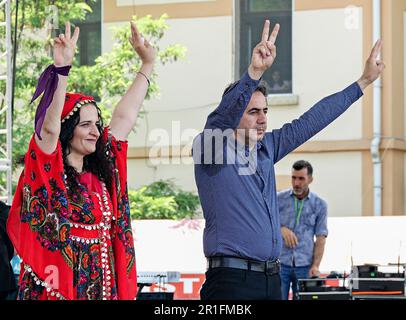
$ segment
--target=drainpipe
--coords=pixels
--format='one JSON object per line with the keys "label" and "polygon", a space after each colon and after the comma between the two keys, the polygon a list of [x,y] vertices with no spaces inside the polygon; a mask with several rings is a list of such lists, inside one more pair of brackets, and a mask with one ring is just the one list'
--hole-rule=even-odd
{"label": "drainpipe", "polygon": [[[382,216],[382,161],[381,163],[379,148],[381,140],[381,93],[382,87],[381,78],[379,77],[373,84],[373,138],[370,147],[373,165],[374,189],[374,216]],[[381,0],[373,0],[373,41],[374,43],[381,38]]]}

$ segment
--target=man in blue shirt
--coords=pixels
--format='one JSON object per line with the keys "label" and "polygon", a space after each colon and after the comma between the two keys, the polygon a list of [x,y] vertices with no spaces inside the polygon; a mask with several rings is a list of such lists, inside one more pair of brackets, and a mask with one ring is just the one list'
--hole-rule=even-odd
{"label": "man in blue shirt", "polygon": [[270,21],[266,20],[261,41],[253,50],[252,57],[248,70],[241,79],[226,89],[219,106],[209,115],[203,132],[194,139],[193,146],[193,156],[195,164],[195,178],[204,215],[206,221],[203,239],[204,253],[207,258],[208,268],[201,292],[201,299],[281,299],[279,268],[279,259],[282,243],[275,183],[274,164],[316,134],[344,112],[347,108],[362,96],[362,90],[378,78],[385,65],[377,59],[381,45],[377,42],[368,60],[363,74],[360,79],[342,91],[323,99],[298,119],[272,132],[266,132],[267,122],[267,104],[265,87],[259,85],[263,73],[271,67],[276,57],[276,48],[275,43],[279,29],[278,23],[269,36]]}
{"label": "man in blue shirt", "polygon": [[310,163],[303,160],[299,160],[294,163],[292,167],[292,188],[278,193],[277,197],[279,206],[279,210],[283,243],[280,259],[281,263],[281,272],[280,270],[282,299],[287,301],[291,284],[292,285],[293,299],[296,300],[298,292],[298,279],[305,279],[319,276],[319,267],[323,256],[326,239],[328,234],[327,225],[327,206],[326,202],[313,192],[310,192],[309,185],[313,180],[313,169]]}

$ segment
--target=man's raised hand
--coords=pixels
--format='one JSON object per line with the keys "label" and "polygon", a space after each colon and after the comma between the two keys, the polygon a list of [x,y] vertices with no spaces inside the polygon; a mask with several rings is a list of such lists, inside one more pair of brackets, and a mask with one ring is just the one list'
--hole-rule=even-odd
{"label": "man's raised hand", "polygon": [[270,25],[270,21],[266,19],[263,30],[261,42],[257,44],[253,50],[252,58],[251,63],[248,69],[249,74],[251,78],[256,80],[260,79],[265,71],[274,63],[276,56],[276,48],[275,44],[278,34],[280,27],[279,23],[275,25],[271,34],[269,36]]}
{"label": "man's raised hand", "polygon": [[378,40],[375,44],[371,51],[370,55],[365,65],[364,71],[361,77],[358,81],[358,83],[362,91],[369,85],[375,81],[380,75],[385,68],[385,64],[378,58],[381,50],[382,45],[382,41]]}

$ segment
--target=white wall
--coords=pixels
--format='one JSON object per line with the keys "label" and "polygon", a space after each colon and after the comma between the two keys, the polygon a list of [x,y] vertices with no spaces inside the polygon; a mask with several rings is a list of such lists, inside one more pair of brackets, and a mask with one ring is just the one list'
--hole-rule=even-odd
{"label": "white wall", "polygon": [[[293,14],[294,25],[293,32],[293,78],[294,94],[299,95],[299,106],[287,106],[270,108],[269,128],[279,128],[284,124],[298,117],[318,101],[324,97],[341,90],[355,81],[361,76],[363,68],[362,53],[362,28],[356,29],[347,29],[344,9],[297,11]],[[358,139],[362,138],[362,112],[360,99],[340,118],[313,138],[315,140],[337,140]],[[358,9],[360,20],[362,24],[362,10]]]}
{"label": "white wall", "polygon": [[[281,160],[275,167],[276,175],[286,175],[290,176],[292,164],[297,160],[304,159],[310,162],[314,168],[314,182],[310,185],[311,190],[327,201],[329,209],[329,217],[358,216],[362,216],[362,201],[368,194],[362,194],[362,156],[360,152],[328,153],[320,154],[308,153],[305,154],[293,153]],[[194,180],[194,173],[193,166],[190,162],[192,158],[181,158],[179,163],[170,162],[157,165],[153,165],[150,160],[138,159],[128,160],[129,186],[132,189],[151,183],[159,179],[167,179],[172,178],[176,184],[189,191],[197,192],[196,186]],[[189,164],[183,164],[187,161]]]}
{"label": "white wall", "polygon": [[[211,18],[176,19],[166,21],[170,26],[160,44],[162,47],[174,43],[185,45],[187,49],[186,60],[163,66],[158,65],[156,69],[158,76],[158,84],[160,88],[160,96],[144,103],[148,113],[146,117],[139,120],[137,131],[137,135],[131,135],[129,139],[131,147],[138,147],[154,144],[148,139],[147,130],[148,126],[148,133],[157,128],[172,133],[172,122],[176,121],[183,130],[192,128],[202,130],[208,113],[215,108],[220,100],[223,90],[232,80],[232,17],[213,17]],[[103,52],[110,50],[112,44],[110,27],[117,24],[104,24],[103,31]]]}
{"label": "white wall", "polygon": [[[213,17],[209,18],[177,19],[168,20],[169,27],[160,46],[179,42],[187,47],[187,60],[163,66],[157,66],[158,82],[161,92],[160,96],[145,103],[148,115],[138,121],[137,134],[129,137],[130,147],[141,147],[155,145],[151,135],[161,129],[168,134],[168,141],[161,141],[163,145],[182,145],[186,143],[186,138],[192,139],[192,133],[180,141],[177,131],[183,133],[188,129],[192,132],[197,132],[203,128],[207,116],[215,107],[219,101],[224,87],[232,81],[233,67],[233,17]],[[362,53],[362,10],[357,7],[358,19],[358,27],[350,29],[346,23],[346,11],[342,9],[301,11],[294,12],[293,53],[294,93],[299,95],[300,105],[291,107],[272,107],[269,114],[269,129],[275,128],[298,117],[322,97],[342,89],[360,77],[363,68]],[[277,166],[277,174],[290,174],[290,167],[294,159],[303,158],[313,163],[316,171],[316,177],[312,189],[319,191],[329,204],[331,216],[360,216],[363,196],[361,180],[362,168],[361,153],[347,152],[297,155],[289,156]],[[180,186],[188,190],[196,190],[192,165],[160,165],[155,168],[145,164],[150,162],[145,160],[129,160],[129,187],[136,187],[152,182],[157,179],[174,177]],[[357,102],[340,118],[316,136],[314,140],[335,140],[358,139],[362,137],[362,114],[361,103]],[[103,25],[103,52],[110,50],[112,45],[110,27],[117,23],[111,23]]]}
{"label": "white wall", "polygon": [[322,154],[312,153],[308,153],[304,154],[292,153],[280,161],[275,168],[276,175],[291,175],[291,168],[293,163],[298,160],[306,160],[310,162],[314,169],[314,180],[310,187],[311,191],[315,192],[327,202],[328,206],[328,213],[330,217],[357,216],[362,216],[362,200],[366,195],[362,193],[362,156],[360,152],[350,152],[338,153],[331,152]]}
{"label": "white wall", "polygon": [[406,227],[406,217],[392,217],[371,217],[331,218],[328,220],[329,234],[326,244],[325,253],[320,268],[321,271],[329,271],[333,270],[337,271],[350,270],[351,262],[351,256],[355,266],[366,263],[384,264],[393,263],[397,263],[399,258],[401,263],[406,263],[406,234],[404,231]]}
{"label": "white wall", "polygon": [[[344,218],[330,217],[328,221],[329,235],[326,242],[326,246],[320,269],[323,274],[332,271],[342,272],[351,270],[351,256],[354,265],[369,263],[384,264],[397,263],[400,256],[400,263],[406,263],[406,217],[348,217]],[[187,220],[179,221],[157,220],[142,220],[133,222],[134,237],[138,271],[177,271],[185,273],[204,273],[206,265],[202,245],[204,220]]]}
{"label": "white wall", "polygon": [[[403,22],[404,26],[404,58],[403,56],[404,62],[404,94],[406,91],[406,12],[403,13],[404,18]],[[404,134],[406,137],[406,95],[404,95]],[[406,170],[404,170],[404,180],[403,178],[404,184],[404,189],[406,193]],[[404,168],[406,168],[406,153],[404,153]],[[404,212],[406,212],[406,200],[404,203]]]}
{"label": "white wall", "polygon": [[[161,92],[160,96],[146,103],[147,119],[140,119],[138,125],[138,134],[130,137],[131,146],[152,145],[148,138],[147,132],[156,128],[163,128],[171,133],[172,121],[178,121],[183,130],[189,128],[201,129],[207,116],[215,107],[219,101],[224,87],[232,81],[232,70],[233,66],[232,55],[233,50],[232,35],[232,17],[214,17],[210,18],[177,19],[167,20],[170,27],[161,43],[162,47],[171,43],[180,43],[187,47],[187,60],[163,66],[157,66],[158,82]],[[359,78],[363,70],[362,51],[362,29],[347,29],[345,23],[345,9],[333,9],[331,10],[303,11],[294,12],[293,51],[293,71],[294,93],[299,95],[300,105],[291,107],[275,107],[270,109],[269,128],[277,128],[299,116],[323,97],[340,90]],[[316,136],[315,140],[335,140],[358,139],[362,137],[362,111],[360,100],[331,125]],[[103,52],[110,50],[113,43],[110,27],[118,23],[108,23],[103,25]],[[359,8],[360,18],[362,23],[362,12]]]}
{"label": "white wall", "polygon": [[[406,92],[406,13],[405,11],[403,15],[404,17],[403,23],[404,25],[404,40],[403,38],[404,50],[403,48],[404,55],[403,60],[404,58],[403,66],[404,64],[404,92]],[[406,97],[404,94],[404,130],[406,130]],[[406,137],[406,131],[404,134],[405,134]],[[406,201],[405,204],[406,206]]]}
{"label": "white wall", "polygon": [[204,273],[206,265],[203,249],[202,241],[204,225],[204,220],[185,220],[181,221],[161,220],[141,220],[132,222],[135,245],[135,249],[137,268],[138,271],[176,271],[184,273]]}

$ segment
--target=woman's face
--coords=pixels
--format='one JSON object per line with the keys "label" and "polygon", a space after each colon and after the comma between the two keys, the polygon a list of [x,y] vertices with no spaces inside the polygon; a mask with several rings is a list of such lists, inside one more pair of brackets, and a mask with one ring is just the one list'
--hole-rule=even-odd
{"label": "woman's face", "polygon": [[73,138],[71,139],[70,144],[71,153],[75,153],[79,155],[85,156],[90,154],[96,151],[96,144],[100,136],[98,128],[99,124],[99,120],[98,113],[96,107],[92,104],[88,104],[81,107],[79,111],[80,119],[74,130]]}

